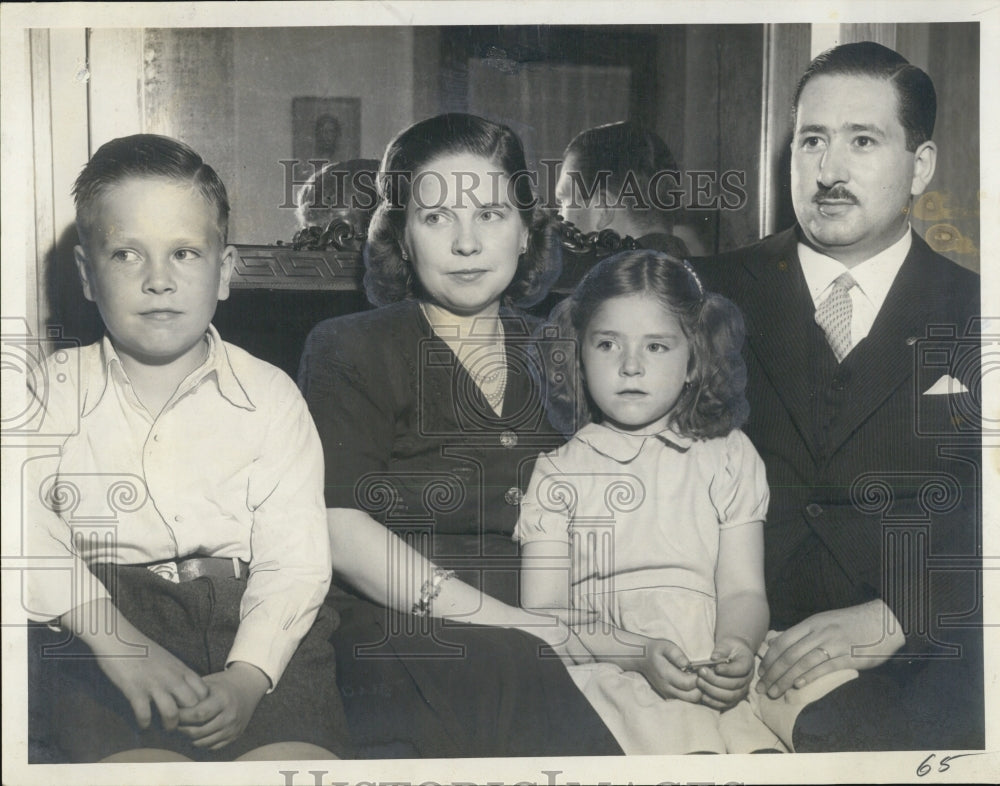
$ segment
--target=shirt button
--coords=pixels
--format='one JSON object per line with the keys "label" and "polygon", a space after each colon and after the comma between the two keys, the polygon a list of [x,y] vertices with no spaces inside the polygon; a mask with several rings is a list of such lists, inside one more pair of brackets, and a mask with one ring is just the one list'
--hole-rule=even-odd
{"label": "shirt button", "polygon": [[806,506],[806,511],[809,516],[813,518],[817,518],[823,514],[823,508],[819,504],[811,503]]}
{"label": "shirt button", "polygon": [[511,448],[516,446],[518,442],[518,437],[515,432],[508,430],[501,433],[500,438],[500,444],[506,448]]}
{"label": "shirt button", "polygon": [[179,514],[174,516],[174,521],[178,523],[183,522],[184,518],[182,515]]}
{"label": "shirt button", "polygon": [[160,440],[160,436],[158,433],[153,435],[153,439],[155,442],[159,442]]}
{"label": "shirt button", "polygon": [[519,488],[515,486],[516,487],[511,487],[505,492],[504,497],[506,503],[513,506],[520,504],[523,498],[523,494]]}

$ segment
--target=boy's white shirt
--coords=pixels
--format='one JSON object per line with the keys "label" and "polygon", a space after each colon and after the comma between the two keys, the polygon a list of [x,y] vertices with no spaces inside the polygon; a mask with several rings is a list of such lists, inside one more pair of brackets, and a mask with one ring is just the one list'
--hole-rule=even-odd
{"label": "boy's white shirt", "polygon": [[207,360],[182,382],[161,413],[155,418],[139,403],[109,339],[48,359],[49,380],[62,379],[38,394],[45,411],[45,433],[67,434],[57,456],[31,461],[26,471],[27,551],[37,569],[26,571],[26,608],[31,619],[49,621],[84,603],[107,596],[107,590],[86,570],[86,563],[140,564],[195,555],[239,558],[250,563],[250,574],[241,604],[241,623],[226,663],[243,660],[261,669],[275,686],[327,593],[332,573],[323,489],[322,447],[299,388],[282,371],[221,340],[211,325]]}

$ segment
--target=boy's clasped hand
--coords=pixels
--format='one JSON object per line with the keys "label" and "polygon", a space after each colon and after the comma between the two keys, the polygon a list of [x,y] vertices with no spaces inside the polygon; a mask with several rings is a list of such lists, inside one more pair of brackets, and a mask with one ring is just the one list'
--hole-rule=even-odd
{"label": "boy's clasped hand", "polygon": [[[123,694],[133,709],[137,724],[143,729],[148,729],[153,721],[154,706],[165,731],[177,730],[190,738],[194,746],[216,750],[235,740],[246,728],[260,700],[270,686],[270,681],[259,668],[244,662],[234,662],[226,670],[201,677],[176,657],[132,626],[120,613],[114,612],[116,623],[110,633],[81,632],[97,658],[97,663],[108,678]],[[144,657],[135,657],[138,647],[145,650]],[[84,618],[88,611],[82,607],[78,618]],[[111,605],[108,600],[93,602]]]}

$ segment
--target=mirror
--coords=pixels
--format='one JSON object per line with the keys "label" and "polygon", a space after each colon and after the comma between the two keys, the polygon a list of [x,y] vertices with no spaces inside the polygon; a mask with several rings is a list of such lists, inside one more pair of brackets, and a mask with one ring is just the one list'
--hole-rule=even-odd
{"label": "mirror", "polygon": [[[220,305],[217,321],[227,334],[292,372],[306,329],[327,316],[368,307],[358,288],[362,271],[360,234],[341,227],[327,237],[301,237],[295,201],[304,182],[329,159],[378,159],[395,133],[419,119],[447,111],[473,112],[510,125],[522,138],[542,203],[552,206],[562,149],[579,130],[626,118],[641,121],[667,141],[682,174],[679,220],[693,255],[741,247],[793,222],[788,185],[789,106],[796,81],[825,33],[842,41],[875,38],[893,46],[932,75],[938,90],[938,166],[932,188],[914,207],[910,221],[935,249],[974,270],[979,268],[979,29],[975,23],[840,25],[780,24],[593,25],[33,29],[31,79],[39,88],[35,117],[86,117],[86,122],[62,124],[52,133],[50,178],[36,189],[36,205],[52,204],[36,218],[38,280],[44,281],[37,325],[56,325],[83,341],[93,340],[102,329],[90,304],[83,302],[72,261],[73,243],[71,185],[88,152],[114,136],[145,131],[179,137],[197,149],[226,182],[232,205],[230,240],[240,248],[241,260],[231,300]],[[64,71],[76,52],[87,59],[86,81]],[[724,199],[726,184],[735,184],[738,200]]]}

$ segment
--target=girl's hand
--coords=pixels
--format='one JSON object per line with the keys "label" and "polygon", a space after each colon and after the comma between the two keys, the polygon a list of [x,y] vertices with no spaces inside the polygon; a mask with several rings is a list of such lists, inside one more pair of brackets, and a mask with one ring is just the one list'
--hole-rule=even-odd
{"label": "girl's hand", "polygon": [[684,671],[690,662],[679,646],[669,640],[661,639],[650,639],[645,645],[645,651],[637,669],[647,680],[653,689],[665,698],[672,698],[697,703],[702,700],[702,691],[697,687],[698,675]]}
{"label": "girl's hand", "polygon": [[753,676],[754,654],[747,642],[737,637],[726,637],[717,641],[711,659],[729,659],[729,663],[723,663],[713,667],[703,666],[697,671],[697,687],[702,692],[701,703],[721,711],[731,708],[746,697]]}

